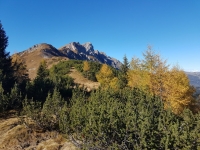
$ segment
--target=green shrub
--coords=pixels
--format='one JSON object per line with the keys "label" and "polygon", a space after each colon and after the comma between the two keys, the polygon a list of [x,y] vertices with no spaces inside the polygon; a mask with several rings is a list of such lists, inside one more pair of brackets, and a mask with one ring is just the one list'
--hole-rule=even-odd
{"label": "green shrub", "polygon": [[200,128],[199,124],[199,115],[193,115],[188,109],[183,115],[183,117],[173,114],[171,110],[164,110],[162,101],[159,98],[151,96],[137,89],[130,90],[132,89],[125,88],[125,89],[117,93],[109,90],[105,91],[98,90],[94,92],[88,97],[81,91],[74,91],[68,113],[68,119],[66,123],[67,128],[66,132],[73,135],[75,139],[79,140],[83,142],[82,146],[89,150],[91,148],[96,149],[167,149],[197,149],[200,143],[199,139],[200,135],[197,134]]}

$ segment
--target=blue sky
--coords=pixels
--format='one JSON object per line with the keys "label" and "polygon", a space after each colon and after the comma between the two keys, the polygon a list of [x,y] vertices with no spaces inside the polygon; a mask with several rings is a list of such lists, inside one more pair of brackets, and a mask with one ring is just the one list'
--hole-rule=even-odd
{"label": "blue sky", "polygon": [[129,60],[134,56],[142,58],[142,53],[146,50],[148,45],[152,45],[154,50],[158,53],[172,65],[178,65],[183,69],[189,71],[200,71],[200,0],[112,0],[0,0],[0,19],[6,32],[9,37],[9,45],[6,49],[12,54],[27,49],[35,44],[44,43],[48,43],[58,48],[73,41],[82,43],[91,42],[97,50],[105,52],[109,56],[119,59],[121,61],[125,53]]}

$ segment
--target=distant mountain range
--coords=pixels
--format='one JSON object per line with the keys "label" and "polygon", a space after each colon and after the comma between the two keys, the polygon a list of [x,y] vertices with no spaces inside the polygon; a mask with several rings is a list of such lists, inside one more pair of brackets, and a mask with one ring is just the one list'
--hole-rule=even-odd
{"label": "distant mountain range", "polygon": [[200,88],[200,72],[186,72],[186,75],[187,73],[189,80],[190,78],[190,84],[197,88]]}
{"label": "distant mountain range", "polygon": [[89,42],[85,43],[86,44],[81,44],[78,42],[72,42],[58,49],[51,45],[45,43],[37,44],[29,48],[28,49],[14,55],[19,55],[25,62],[26,63],[30,78],[34,78],[36,74],[37,69],[42,59],[46,59],[49,64],[52,64],[52,62],[59,62],[59,61],[64,59],[66,60],[70,59],[83,60],[93,61],[107,64],[115,68],[119,69],[122,63],[118,60],[109,56],[108,57],[105,53],[94,49],[93,45]]}

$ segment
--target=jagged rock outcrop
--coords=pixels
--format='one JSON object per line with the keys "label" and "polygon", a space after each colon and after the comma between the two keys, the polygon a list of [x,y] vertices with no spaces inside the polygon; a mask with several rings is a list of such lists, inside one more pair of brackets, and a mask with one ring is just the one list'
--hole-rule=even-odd
{"label": "jagged rock outcrop", "polygon": [[81,45],[79,42],[72,42],[60,48],[59,51],[64,54],[64,55],[70,59],[87,60],[100,62],[98,63],[105,63],[115,68],[120,68],[121,62],[116,59],[106,55],[105,53],[101,52],[97,51],[99,50],[94,50],[94,49],[93,45],[89,42]]}

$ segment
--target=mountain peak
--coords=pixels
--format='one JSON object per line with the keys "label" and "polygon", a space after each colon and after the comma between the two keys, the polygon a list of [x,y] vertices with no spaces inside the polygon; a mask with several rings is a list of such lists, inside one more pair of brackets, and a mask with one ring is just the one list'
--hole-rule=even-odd
{"label": "mountain peak", "polygon": [[49,44],[45,43],[36,44],[26,50],[19,53],[18,54],[26,63],[29,74],[32,74],[32,78],[35,76],[37,68],[39,65],[42,59],[45,59],[50,62],[53,62],[53,60],[66,60],[71,59],[82,60],[93,61],[101,63],[104,63],[113,67],[119,69],[121,65],[121,62],[116,59],[106,55],[106,54],[97,50],[94,50],[94,48],[91,42],[87,42],[83,44],[81,44],[78,42],[72,42],[58,49]]}
{"label": "mountain peak", "polygon": [[108,56],[105,53],[101,52],[97,51],[99,50],[94,50],[94,48],[91,42],[87,42],[83,44],[81,44],[78,42],[72,42],[60,48],[59,51],[64,55],[70,59],[86,60],[95,61],[101,63],[105,63],[115,68],[119,69],[121,65],[121,62],[113,58]]}
{"label": "mountain peak", "polygon": [[93,47],[92,43],[88,42],[86,43],[84,43],[83,45],[85,48],[87,53],[89,51],[94,51],[94,47]]}

